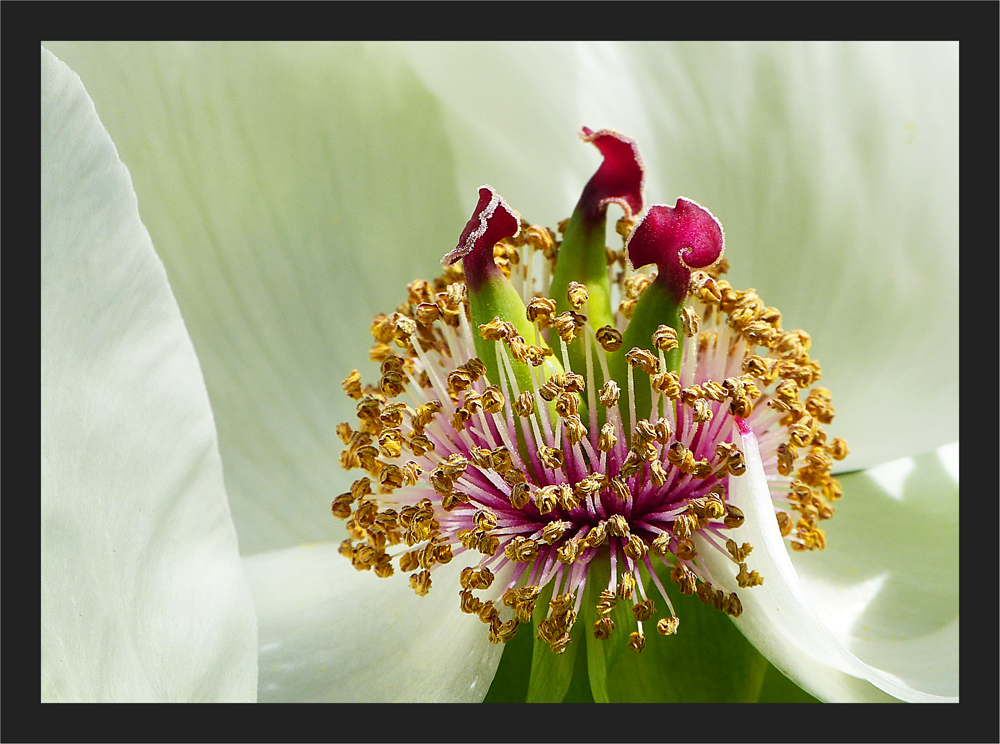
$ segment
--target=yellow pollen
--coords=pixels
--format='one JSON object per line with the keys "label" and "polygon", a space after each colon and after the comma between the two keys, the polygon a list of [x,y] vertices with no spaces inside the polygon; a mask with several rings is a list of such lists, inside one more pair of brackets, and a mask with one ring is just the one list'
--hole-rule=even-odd
{"label": "yellow pollen", "polygon": [[606,352],[611,353],[615,352],[622,346],[622,333],[610,326],[604,326],[596,331],[596,339],[601,346]]}

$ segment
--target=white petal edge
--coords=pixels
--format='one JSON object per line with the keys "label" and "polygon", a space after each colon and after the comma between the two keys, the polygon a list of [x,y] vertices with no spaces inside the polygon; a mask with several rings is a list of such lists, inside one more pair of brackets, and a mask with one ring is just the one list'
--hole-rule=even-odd
{"label": "white petal edge", "polygon": [[131,180],[77,75],[43,47],[41,54],[41,695],[42,701],[253,701],[256,696],[256,623],[226,500],[212,414],[198,362],[160,262],[140,218]]}
{"label": "white petal edge", "polygon": [[[854,654],[833,634],[808,601],[779,531],[754,433],[739,432],[748,470],[743,477],[730,477],[729,500],[746,514],[746,521],[733,536],[754,546],[747,566],[764,576],[763,585],[739,590],[733,577],[736,571],[731,561],[698,538],[698,548],[713,578],[728,591],[737,591],[743,606],[743,614],[733,621],[769,661],[812,695],[829,702],[857,702],[887,700],[884,692],[896,699],[912,702],[958,702],[958,697],[931,694],[915,689],[896,676],[871,666]],[[914,639],[911,648],[915,654],[928,653],[928,644],[935,649],[957,637],[957,620],[954,628],[943,631],[936,639]]]}
{"label": "white petal edge", "polygon": [[425,597],[417,597],[403,574],[381,579],[370,572],[358,572],[334,545],[324,544],[271,552],[243,559],[260,622],[260,702],[482,702],[492,681],[504,646],[489,643],[486,628],[476,617],[459,611],[458,574],[475,557],[466,553],[432,572],[432,588]]}

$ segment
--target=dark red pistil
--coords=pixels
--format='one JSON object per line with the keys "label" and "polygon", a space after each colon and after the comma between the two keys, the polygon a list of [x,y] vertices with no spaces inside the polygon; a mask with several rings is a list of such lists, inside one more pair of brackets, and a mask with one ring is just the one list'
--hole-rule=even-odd
{"label": "dark red pistil", "polygon": [[633,232],[627,244],[628,258],[635,268],[654,263],[658,266],[657,282],[668,289],[675,304],[681,304],[688,292],[691,270],[711,266],[723,255],[724,235],[721,224],[710,212],[696,203],[684,198],[678,198],[675,208],[660,204],[651,206]]}

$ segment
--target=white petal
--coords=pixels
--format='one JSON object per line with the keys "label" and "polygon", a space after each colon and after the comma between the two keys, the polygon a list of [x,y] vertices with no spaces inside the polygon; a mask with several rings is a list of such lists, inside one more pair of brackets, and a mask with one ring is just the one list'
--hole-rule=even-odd
{"label": "white petal", "polygon": [[[948,660],[947,643],[952,637],[957,642],[957,630],[947,630],[937,638],[901,638],[891,650],[884,640],[869,646],[857,646],[854,653],[829,628],[810,603],[779,533],[755,438],[752,433],[741,435],[748,470],[744,476],[730,478],[730,499],[747,517],[744,525],[734,532],[734,540],[750,542],[754,549],[746,561],[749,569],[758,571],[764,577],[764,585],[738,590],[734,577],[736,569],[728,559],[699,539],[699,549],[714,578],[728,591],[737,591],[745,610],[735,621],[739,628],[775,666],[816,697],[829,701],[885,700],[885,693],[910,702],[957,702],[957,687],[944,696],[911,685],[929,680],[926,666]],[[907,676],[913,670],[878,668],[873,664],[885,664],[901,654],[909,653],[915,660],[926,662],[916,676]],[[855,591],[853,599],[860,604],[868,602],[880,586],[868,586]],[[951,663],[957,664],[957,645]],[[872,651],[872,658],[858,658]],[[929,651],[937,658],[928,658]],[[946,665],[940,668],[947,675]]]}
{"label": "white petal", "polygon": [[[406,50],[423,80],[444,102],[456,155],[460,194],[488,179],[528,221],[559,220],[568,214],[598,157],[574,138],[578,126],[615,127],[636,138],[647,167],[646,202],[671,204],[681,194],[709,207],[725,226],[733,286],[757,288],[765,302],[782,310],[784,327],[807,329],[838,412],[830,435],[845,437],[853,449],[844,469],[866,467],[934,448],[958,438],[958,44],[790,44],[786,43],[524,44],[412,44]],[[920,425],[933,416],[935,427]]]}
{"label": "white petal", "polygon": [[378,369],[368,361],[370,322],[377,312],[391,312],[406,296],[406,283],[441,273],[440,258],[453,247],[475,201],[475,190],[459,201],[454,191],[451,159],[437,105],[390,47],[338,44],[60,44],[53,47],[79,72],[134,178],[143,216],[163,261],[200,358],[216,418],[228,490],[243,554],[339,539],[344,528],[328,516],[331,498],[348,487],[351,479],[339,466],[338,422],[356,420],[354,403],[344,395],[339,384],[356,366],[368,382]]}
{"label": "white petal", "polygon": [[78,77],[43,48],[41,64],[41,698],[62,701],[253,701],[256,693],[256,623],[225,495],[211,409],[195,354],[160,262],[140,220],[130,178]]}
{"label": "white petal", "polygon": [[432,572],[432,588],[425,597],[417,597],[402,574],[380,580],[370,572],[357,572],[334,545],[315,545],[268,553],[244,559],[260,622],[260,698],[261,702],[482,702],[494,675],[504,647],[488,643],[486,626],[475,616],[461,613],[458,601],[458,575],[467,562],[460,557]]}
{"label": "white petal", "polygon": [[948,457],[957,463],[958,443],[930,454],[891,463],[866,471],[838,477],[846,496],[837,503],[834,518],[824,524],[828,548],[818,553],[792,553],[792,561],[801,580],[804,595],[846,647],[874,666],[893,673],[919,689],[942,695],[958,695],[959,541],[959,502],[957,469],[952,472]]}

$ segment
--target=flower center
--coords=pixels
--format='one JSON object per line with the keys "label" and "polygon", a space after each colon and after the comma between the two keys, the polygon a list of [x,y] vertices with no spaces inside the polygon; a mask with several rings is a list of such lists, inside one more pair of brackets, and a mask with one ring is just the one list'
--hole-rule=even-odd
{"label": "flower center", "polygon": [[[414,281],[396,312],[373,320],[371,359],[381,365],[377,384],[363,386],[355,369],[342,385],[357,404],[358,429],[341,423],[342,467],[367,472],[331,505],[334,515],[346,520],[350,536],[340,549],[356,568],[384,578],[403,570],[418,596],[430,591],[433,569],[464,553],[474,557],[455,588],[462,611],[479,616],[495,643],[511,639],[520,623],[537,621],[537,636],[558,653],[565,649],[588,588],[597,613],[591,631],[602,641],[620,633],[637,653],[645,646],[644,624],[652,623],[664,636],[677,631],[679,621],[653,564],[662,562],[681,591],[736,617],[743,611],[738,595],[718,589],[700,554],[716,549],[729,558],[739,587],[750,589],[764,580],[747,562],[753,547],[737,538],[745,515],[727,501],[730,478],[747,477],[742,441],[758,446],[780,531],[796,550],[821,549],[826,541],[818,523],[830,517],[840,489],[830,474],[832,463],[848,454],[842,439],[828,440],[822,427],[834,417],[828,390],[815,386],[821,369],[808,355],[809,335],[781,329],[779,311],[765,305],[753,290],[737,291],[721,278],[721,227],[707,211],[684,199],[674,208],[651,208],[632,236],[634,198],[616,199],[594,179],[587,186],[599,200],[625,203],[626,217],[618,223],[626,248],[604,248],[603,277],[587,262],[587,282],[561,281],[558,265],[571,237],[525,223],[487,186],[458,248],[446,258],[457,261],[432,282]],[[650,239],[668,242],[677,255],[647,260]],[[622,602],[631,609],[630,628],[617,629],[614,610]],[[582,199],[577,211],[591,224],[599,210]],[[598,289],[603,307],[594,313],[588,284]],[[645,263],[659,263],[655,274],[632,271]],[[612,321],[595,327],[592,315]]]}

